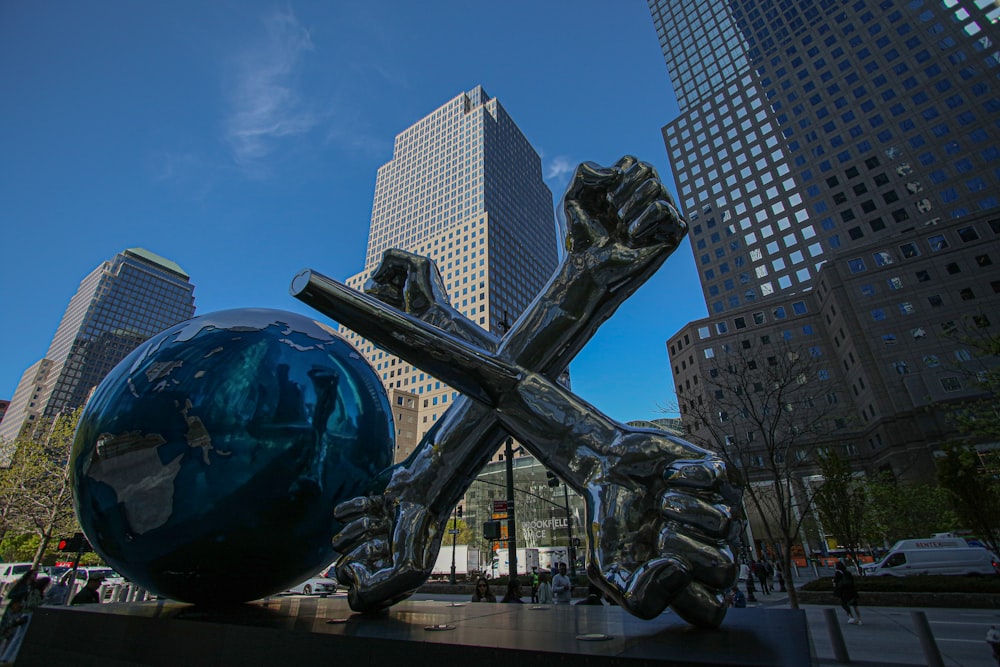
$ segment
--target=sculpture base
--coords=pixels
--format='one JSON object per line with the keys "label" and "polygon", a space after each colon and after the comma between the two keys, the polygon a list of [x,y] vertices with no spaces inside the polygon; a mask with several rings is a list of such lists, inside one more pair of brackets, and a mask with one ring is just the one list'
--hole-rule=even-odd
{"label": "sculpture base", "polygon": [[451,603],[439,601],[406,601],[379,615],[354,614],[343,597],[323,598],[283,597],[227,608],[208,608],[167,601],[36,609],[17,660],[18,667],[59,665],[200,665],[269,664],[292,665],[334,661],[343,667],[398,664],[458,664],[551,667],[554,659],[571,659],[573,664],[597,667],[635,665],[693,666],[754,665],[799,667],[815,664],[804,613],[798,610],[731,609],[719,631],[697,630],[669,612],[649,622],[636,619],[616,607]]}

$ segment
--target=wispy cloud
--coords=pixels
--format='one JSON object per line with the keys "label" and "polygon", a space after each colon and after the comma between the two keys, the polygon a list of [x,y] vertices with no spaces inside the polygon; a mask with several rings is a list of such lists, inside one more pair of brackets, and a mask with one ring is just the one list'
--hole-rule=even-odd
{"label": "wispy cloud", "polygon": [[234,162],[247,172],[259,176],[268,173],[264,160],[277,150],[283,140],[308,133],[322,120],[323,114],[310,108],[298,88],[303,56],[316,50],[309,32],[290,11],[278,11],[263,19],[264,34],[259,40],[236,56],[233,79],[230,86],[231,108],[225,122],[225,138],[231,148]]}
{"label": "wispy cloud", "polygon": [[576,165],[564,156],[556,156],[547,165],[545,177],[548,180],[554,180],[561,181],[565,180],[565,176],[573,171]]}

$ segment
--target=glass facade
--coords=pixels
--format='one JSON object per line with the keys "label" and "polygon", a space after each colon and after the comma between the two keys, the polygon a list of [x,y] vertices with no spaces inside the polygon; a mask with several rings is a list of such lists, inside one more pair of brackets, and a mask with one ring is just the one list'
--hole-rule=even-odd
{"label": "glass facade", "polygon": [[997,209],[1000,178],[1000,128],[997,124],[998,9],[991,0],[924,0],[868,2],[821,0],[775,2],[698,0],[688,3],[650,0],[649,5],[682,113],[663,129],[682,206],[691,221],[691,240],[709,313],[715,315],[765,299],[810,289],[819,269],[834,251],[897,234],[908,228]]}
{"label": "glass facade", "polygon": [[127,249],[100,265],[85,278],[66,309],[44,359],[25,372],[15,392],[7,418],[0,425],[0,439],[13,440],[25,423],[41,416],[50,417],[83,405],[91,392],[117,363],[144,341],[175,323],[191,318],[195,311],[193,289],[189,277],[178,265],[141,248]]}
{"label": "glass facade", "polygon": [[[667,341],[679,406],[689,413],[724,397],[726,390],[705,391],[705,384],[718,375],[727,351],[780,341],[815,360],[818,397],[850,414],[831,442],[859,469],[888,470],[915,480],[934,476],[933,450],[957,434],[948,414],[958,402],[977,396],[973,366],[996,367],[1000,357],[970,354],[956,335],[993,335],[1000,298],[1000,277],[992,248],[1000,237],[1000,48],[1000,7],[992,0],[795,0],[648,1],[681,112],[662,129],[681,205],[690,221],[690,239],[709,318],[689,323]],[[730,419],[731,438],[743,438],[739,419]],[[702,428],[695,419],[684,420],[694,438]]]}
{"label": "glass facade", "polygon": [[[470,320],[499,335],[512,324],[550,278],[557,264],[557,239],[550,192],[542,178],[540,158],[502,106],[479,86],[454,98],[395,137],[393,158],[378,170],[364,272],[347,279],[347,284],[359,290],[388,248],[400,248],[433,258],[439,267],[452,305]],[[459,395],[454,390],[401,359],[388,354],[348,330],[343,334],[367,357],[382,378],[397,414],[397,458],[404,457]]]}

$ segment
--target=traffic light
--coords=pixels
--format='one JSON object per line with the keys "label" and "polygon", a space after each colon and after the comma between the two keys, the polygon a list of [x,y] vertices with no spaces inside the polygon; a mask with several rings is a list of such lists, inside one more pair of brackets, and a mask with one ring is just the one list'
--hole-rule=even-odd
{"label": "traffic light", "polygon": [[79,534],[73,537],[60,539],[58,545],[58,550],[62,552],[78,552],[81,546],[82,536]]}
{"label": "traffic light", "polygon": [[560,485],[560,481],[556,475],[550,471],[546,471],[547,481],[547,485],[550,487],[557,487]]}
{"label": "traffic light", "polygon": [[461,519],[463,515],[463,510],[462,506],[458,506],[457,509],[457,518]]}
{"label": "traffic light", "polygon": [[501,526],[500,521],[493,520],[484,522],[483,527],[483,535],[485,540],[499,540],[501,537]]}
{"label": "traffic light", "polygon": [[92,551],[91,546],[82,533],[76,533],[73,537],[60,539],[57,546],[58,551],[62,552],[79,553]]}

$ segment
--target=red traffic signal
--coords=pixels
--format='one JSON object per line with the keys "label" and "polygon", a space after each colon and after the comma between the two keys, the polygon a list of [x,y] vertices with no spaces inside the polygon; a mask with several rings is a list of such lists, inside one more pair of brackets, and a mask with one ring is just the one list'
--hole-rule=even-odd
{"label": "red traffic signal", "polygon": [[57,548],[59,552],[68,552],[79,553],[92,550],[90,545],[82,533],[76,533],[73,537],[60,539]]}
{"label": "red traffic signal", "polygon": [[79,538],[74,537],[72,538],[63,538],[58,541],[58,550],[62,552],[75,552],[79,550],[80,541]]}

